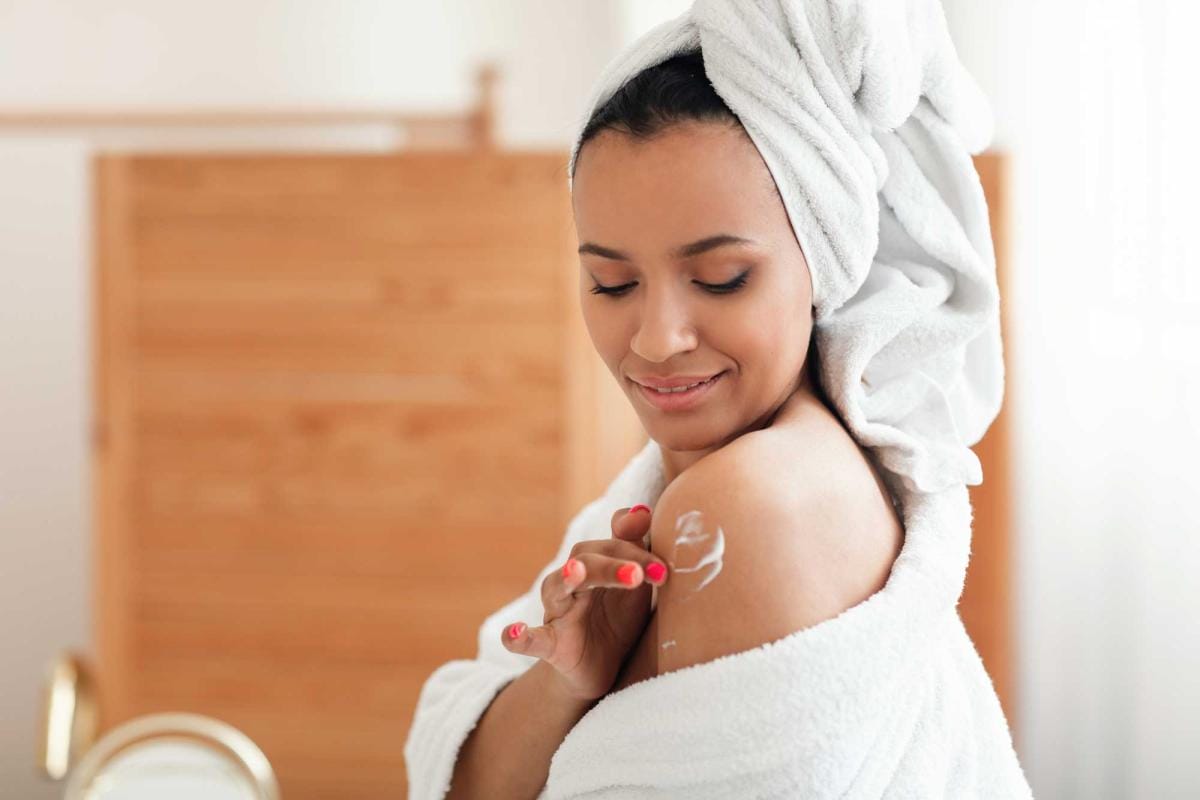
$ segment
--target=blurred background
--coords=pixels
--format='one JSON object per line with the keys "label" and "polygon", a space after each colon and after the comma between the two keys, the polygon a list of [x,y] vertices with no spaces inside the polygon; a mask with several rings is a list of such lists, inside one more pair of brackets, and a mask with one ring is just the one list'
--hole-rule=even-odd
{"label": "blurred background", "polygon": [[[575,245],[565,170],[569,144],[602,66],[643,31],[689,6],[676,0],[448,0],[444,2],[255,0],[0,0],[0,747],[0,795],[31,800],[64,796],[46,765],[76,763],[100,734],[147,713],[189,711],[233,724],[263,749],[287,798],[403,796],[403,743],[419,686],[439,663],[473,656],[483,616],[522,592],[555,551],[565,524],[645,441],[630,408],[592,352],[578,317]],[[960,57],[994,102],[997,137],[977,162],[992,214],[1004,313],[1007,383],[1003,413],[977,450],[984,464],[968,582],[960,609],[998,690],[1035,796],[1050,798],[1187,798],[1200,792],[1200,589],[1200,470],[1200,261],[1196,241],[1198,12],[1170,0],[1005,0],[1004,4],[943,0]],[[97,706],[94,727],[74,727],[64,756],[51,678]]]}

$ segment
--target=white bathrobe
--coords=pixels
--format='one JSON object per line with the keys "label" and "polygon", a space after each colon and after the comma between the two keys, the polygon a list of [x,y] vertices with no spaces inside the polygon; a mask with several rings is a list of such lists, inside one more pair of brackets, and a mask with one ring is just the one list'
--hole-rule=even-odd
{"label": "white bathrobe", "polygon": [[[970,508],[964,486],[933,495],[899,490],[907,539],[884,589],[838,616],[763,646],[646,679],[600,699],[573,728],[554,755],[541,798],[677,798],[681,800],[763,798],[1032,798],[993,686],[954,606],[961,592],[969,542]],[[477,656],[443,664],[424,685],[405,749],[411,800],[429,800],[446,795],[459,747],[496,694],[537,660],[505,650],[500,639],[503,626],[521,619],[534,626],[542,621],[541,581],[565,561],[577,540],[609,537],[612,511],[641,502],[652,506],[664,487],[661,449],[651,440],[606,490],[573,519],[554,559],[542,569],[528,591],[488,617],[479,630]]]}

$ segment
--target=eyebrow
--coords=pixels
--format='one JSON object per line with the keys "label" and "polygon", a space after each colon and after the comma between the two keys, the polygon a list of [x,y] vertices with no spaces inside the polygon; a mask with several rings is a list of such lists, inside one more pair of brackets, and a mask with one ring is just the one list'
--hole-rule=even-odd
{"label": "eyebrow", "polygon": [[[695,256],[722,246],[733,245],[757,245],[754,241],[746,238],[730,234],[716,234],[677,248],[672,254],[676,259],[683,259]],[[590,242],[586,242],[579,247],[578,251],[581,255],[587,253],[619,261],[632,261],[631,257],[627,254],[620,251]]]}

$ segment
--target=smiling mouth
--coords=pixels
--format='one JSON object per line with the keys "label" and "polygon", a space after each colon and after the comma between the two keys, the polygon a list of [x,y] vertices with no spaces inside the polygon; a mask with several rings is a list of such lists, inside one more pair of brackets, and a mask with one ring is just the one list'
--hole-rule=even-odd
{"label": "smiling mouth", "polygon": [[668,394],[681,393],[702,385],[710,383],[716,379],[720,373],[718,373],[707,379],[683,386],[666,389],[661,389],[643,384],[639,384],[646,388],[660,394]]}
{"label": "smiling mouth", "polygon": [[722,371],[708,379],[686,387],[681,387],[668,390],[657,390],[633,381],[638,391],[647,403],[661,411],[673,411],[686,409],[700,402],[722,378],[726,371]]}

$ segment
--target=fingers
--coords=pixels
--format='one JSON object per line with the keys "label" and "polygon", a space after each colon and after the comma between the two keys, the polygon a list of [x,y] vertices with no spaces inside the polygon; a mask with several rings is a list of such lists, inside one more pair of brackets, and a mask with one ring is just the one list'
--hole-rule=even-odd
{"label": "fingers", "polygon": [[547,620],[562,616],[572,605],[578,593],[597,588],[638,588],[644,581],[660,586],[667,580],[667,566],[651,553],[629,543],[612,541],[606,542],[597,541],[590,544],[597,548],[590,550],[574,549],[571,556],[561,569],[547,576],[542,586],[543,604]]}
{"label": "fingers", "polygon": [[570,576],[564,578],[564,590],[571,593],[587,589],[602,588],[635,588],[643,583],[644,573],[643,561],[658,561],[647,553],[639,554],[645,558],[636,557],[632,558],[591,552],[581,552],[572,557],[564,567],[564,576],[569,566]]}
{"label": "fingers", "polygon": [[652,516],[651,510],[642,503],[631,508],[621,508],[614,512],[610,521],[613,538],[635,542],[640,542],[649,530]]}
{"label": "fingers", "polygon": [[610,540],[585,543],[593,549],[584,551],[577,546],[563,567],[548,575],[542,585],[542,598],[545,615],[544,622],[563,616],[573,605],[579,593],[597,588],[636,588],[646,582],[659,587],[667,581],[669,571],[665,563],[651,553],[631,543]]}
{"label": "fingers", "polygon": [[548,574],[542,584],[542,599],[546,622],[561,616],[571,608],[578,592],[599,588],[637,588],[647,577],[643,572],[644,568],[654,564],[648,577],[649,583],[662,586],[667,576],[666,564],[650,553],[645,538],[649,531],[651,515],[649,507],[640,504],[631,508],[622,508],[615,511],[611,519],[613,538],[608,540],[585,540],[574,545],[569,559],[561,568]]}
{"label": "fingers", "polygon": [[585,576],[585,567],[581,561],[573,555],[562,568],[548,576],[543,583],[542,592],[543,605],[545,612],[544,622],[564,615],[574,602],[573,594]]}

